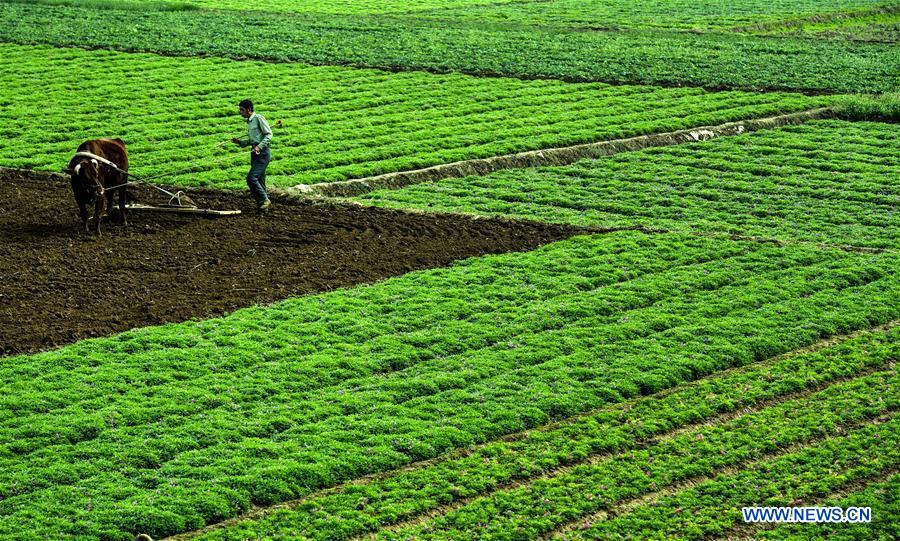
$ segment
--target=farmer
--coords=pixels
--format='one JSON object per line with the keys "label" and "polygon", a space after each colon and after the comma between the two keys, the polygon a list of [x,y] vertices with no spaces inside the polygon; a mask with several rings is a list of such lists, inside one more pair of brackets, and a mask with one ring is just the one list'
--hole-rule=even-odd
{"label": "farmer", "polygon": [[265,211],[270,208],[271,204],[267,194],[265,181],[266,175],[265,171],[270,161],[270,150],[269,145],[272,138],[272,131],[264,117],[254,112],[252,100],[246,99],[239,103],[239,111],[241,116],[248,121],[248,138],[233,138],[232,142],[242,147],[251,146],[251,165],[250,170],[246,178],[247,184],[254,199],[258,210]]}

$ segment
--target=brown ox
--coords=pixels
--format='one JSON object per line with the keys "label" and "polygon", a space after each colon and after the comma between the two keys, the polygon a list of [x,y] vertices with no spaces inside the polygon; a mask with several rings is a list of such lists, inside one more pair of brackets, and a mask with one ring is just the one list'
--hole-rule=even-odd
{"label": "brown ox", "polygon": [[[100,219],[106,202],[110,211],[112,210],[114,193],[119,192],[119,213],[120,221],[123,225],[127,224],[125,211],[127,174],[120,172],[128,170],[128,162],[125,144],[121,139],[97,139],[84,142],[77,149],[78,153],[90,153],[103,159],[98,159],[77,155],[70,160],[68,167],[71,177],[72,188],[85,231],[88,231],[87,224],[88,215],[86,205],[94,202],[93,226],[96,233],[100,235]],[[103,160],[113,163],[120,171]]]}

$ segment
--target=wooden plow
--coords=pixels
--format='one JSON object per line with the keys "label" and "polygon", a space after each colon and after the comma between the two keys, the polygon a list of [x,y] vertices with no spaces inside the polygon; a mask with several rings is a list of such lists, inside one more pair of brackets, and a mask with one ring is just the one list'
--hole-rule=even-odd
{"label": "wooden plow", "polygon": [[127,176],[130,180],[121,184],[104,190],[108,191],[139,184],[145,184],[170,197],[167,203],[156,205],[149,205],[133,203],[126,205],[125,210],[145,212],[162,212],[182,214],[192,214],[213,217],[232,216],[241,214],[241,210],[220,210],[201,208],[189,197],[182,191],[172,192],[150,182],[146,179],[141,179],[118,167],[115,163],[102,157],[89,152],[79,152],[74,155],[81,156],[96,160]]}

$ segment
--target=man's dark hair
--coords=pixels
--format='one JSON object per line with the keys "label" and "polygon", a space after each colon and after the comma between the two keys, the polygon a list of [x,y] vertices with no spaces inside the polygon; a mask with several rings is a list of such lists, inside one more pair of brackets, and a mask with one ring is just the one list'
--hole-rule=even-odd
{"label": "man's dark hair", "polygon": [[242,100],[239,104],[240,105],[238,106],[251,111],[254,109],[252,101],[248,99],[244,99],[246,100]]}

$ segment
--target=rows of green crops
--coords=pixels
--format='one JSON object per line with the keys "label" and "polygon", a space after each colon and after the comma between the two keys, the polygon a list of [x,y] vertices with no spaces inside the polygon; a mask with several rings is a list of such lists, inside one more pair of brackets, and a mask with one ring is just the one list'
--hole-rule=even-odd
{"label": "rows of green crops", "polygon": [[[206,55],[406,70],[457,71],[475,74],[588,81],[761,89],[828,91],[881,92],[897,89],[900,59],[890,44],[851,43],[842,41],[762,37],[737,33],[699,34],[652,29],[617,32],[585,32],[547,27],[478,25],[466,20],[455,21],[318,14],[273,15],[269,13],[220,10],[161,11],[107,10],[0,2],[0,41],[27,44],[43,44],[189,55]],[[539,1],[535,6],[553,5]]]}
{"label": "rows of green crops", "polygon": [[[723,30],[746,25],[773,24],[814,16],[819,17],[897,5],[894,0],[831,0],[826,3],[816,0],[556,0],[531,1],[511,0],[335,0],[259,0],[249,3],[237,0],[174,0],[145,3],[143,8],[148,11],[163,9],[207,9],[263,12],[273,14],[330,14],[359,15],[390,14],[401,19],[405,16],[415,18],[435,18],[445,20],[464,20],[476,24],[493,23],[572,27],[619,28],[713,29]],[[139,9],[141,4],[133,0],[13,0],[14,2],[107,9],[114,8]]]}
{"label": "rows of green crops", "polygon": [[[770,485],[753,494],[752,484],[767,475],[762,466],[770,464],[768,456],[788,448],[796,461],[808,453],[791,447],[814,445],[824,436],[836,435],[849,426],[894,413],[900,406],[900,398],[889,393],[900,381],[895,370],[889,369],[828,387],[822,391],[772,404],[761,411],[754,411],[718,423],[691,428],[637,450],[593,460],[549,474],[533,482],[480,497],[441,516],[400,529],[386,537],[397,539],[476,539],[484,535],[509,538],[518,531],[532,537],[562,530],[577,523],[577,533],[571,531],[568,537],[591,538],[601,532],[613,532],[620,538],[629,533],[642,539],[676,536],[696,538],[721,532],[722,527],[742,521],[736,510],[740,502],[761,501],[782,484],[795,484],[812,494],[818,487],[799,476],[781,472]],[[609,519],[609,508],[642,494],[659,492],[671,485],[691,479],[692,489],[644,504]],[[876,441],[884,461],[869,466],[884,470],[900,457],[900,448],[893,444],[900,441],[900,422],[893,422],[882,428],[885,439]],[[717,498],[717,506],[695,496],[708,490],[707,485],[735,483],[734,477],[751,477]],[[848,445],[841,445],[839,456],[856,463],[872,459]],[[823,475],[822,484],[848,482],[854,477]],[[819,469],[832,467],[840,471],[844,469],[822,456]],[[595,526],[583,527],[586,517],[608,518]],[[742,471],[717,478],[722,468],[737,467]],[[685,513],[671,513],[680,506]],[[488,526],[477,529],[487,518]]]}
{"label": "rows of green crops", "polygon": [[[276,511],[261,519],[248,521],[210,533],[201,539],[241,539],[290,535],[313,539],[340,539],[372,531],[400,522],[414,523],[382,537],[404,539],[532,538],[575,525],[590,524],[592,513],[605,520],[613,508],[618,516],[602,527],[608,529],[626,523],[635,537],[646,538],[696,537],[698,532],[707,535],[737,524],[741,504],[789,502],[784,494],[771,493],[787,484],[808,498],[815,484],[785,474],[756,485],[759,495],[737,494],[711,502],[694,498],[696,492],[730,482],[735,475],[752,476],[775,455],[794,453],[794,462],[825,436],[843,432],[850,425],[861,425],[895,412],[899,403],[890,390],[898,384],[896,370],[888,363],[899,354],[897,329],[868,335],[826,350],[750,366],[677,388],[670,393],[596,411],[570,422],[508,441],[494,442],[442,461],[313,496],[294,509]],[[887,458],[853,474],[876,474],[896,466],[897,428],[893,422],[880,434],[879,447],[870,450]],[[662,491],[673,492],[671,499],[654,498],[625,512],[623,502]],[[839,446],[840,456],[858,462],[870,460],[871,455]],[[854,477],[825,475],[820,484],[832,490]],[[641,514],[649,514],[663,502],[667,504],[655,517],[664,519],[634,526]],[[876,516],[875,528],[891,528],[889,516]],[[671,502],[698,507],[679,516]],[[678,491],[671,487],[687,482],[704,488]],[[843,446],[848,443],[837,438],[831,442]]]}
{"label": "rows of green crops", "polygon": [[602,30],[629,28],[654,28],[696,30],[726,30],[733,27],[763,24],[814,16],[821,17],[831,14],[877,8],[898,3],[894,0],[833,0],[826,2],[810,0],[553,0],[548,2],[514,2],[492,5],[459,7],[450,5],[418,15],[444,19],[467,20],[474,22],[493,21],[506,24],[511,23],[597,29]]}
{"label": "rows of green crops", "polygon": [[799,24],[790,24],[766,26],[755,32],[766,35],[787,35],[812,37],[820,39],[843,39],[889,43],[900,43],[900,3],[894,10],[880,13],[864,13],[857,17],[841,18],[833,20],[815,21]]}
{"label": "rows of green crops", "polygon": [[900,280],[894,275],[900,256],[892,253],[863,254],[809,247],[788,247],[690,236],[624,233],[573,238],[532,252],[469,260],[447,269],[415,273],[376,285],[287,301],[273,307],[244,310],[224,319],[136,330],[115,337],[88,341],[45,354],[7,359],[0,370],[0,537],[12,538],[23,529],[56,538],[76,534],[123,540],[140,531],[161,535],[196,529],[261,504],[281,502],[370,473],[387,470],[630,398],[660,391],[731,366],[741,366],[805,346],[827,336],[889,322],[900,316]]}
{"label": "rows of green crops", "polygon": [[[476,259],[375,284],[240,311],[226,318],[138,330],[0,363],[0,539],[39,538],[128,539],[188,532],[262,506],[305,497],[299,505],[211,532],[204,539],[346,539],[370,533],[389,539],[577,538],[702,539],[740,535],[889,539],[897,538],[898,380],[900,293],[896,231],[900,225],[900,154],[893,124],[822,121],[710,142],[631,153],[577,164],[437,182],[360,197],[364,203],[606,226],[643,225],[675,233],[624,232],[578,237],[531,252]],[[362,177],[464,159],[706,125],[830,104],[833,98],[780,93],[712,92],[695,87],[783,88],[808,91],[896,91],[900,59],[890,45],[717,33],[729,28],[886,5],[879,1],[698,0],[501,2],[482,0],[212,2],[142,5],[130,0],[0,2],[0,165],[60,170],[80,141],[103,135],[127,139],[134,173],[147,176],[194,166],[171,183],[241,188],[247,154],[219,143],[243,132],[235,103],[249,96],[276,127],[271,184],[282,186]],[[801,502],[873,505],[876,522],[867,526],[785,527],[763,532],[740,522],[740,506]],[[804,35],[876,40],[895,25],[889,15],[802,25]],[[842,343],[779,357],[828,337],[885,324]],[[714,232],[823,243],[779,245],[696,234]],[[401,72],[227,60],[222,57],[390,68]],[[524,80],[415,73],[409,69],[515,76]],[[560,82],[532,78],[676,85],[672,88]],[[829,243],[889,249],[881,253],[841,250]],[[45,45],[109,48],[142,54],[50,48]],[[221,58],[169,58],[156,52]]]}
{"label": "rows of green crops", "polygon": [[557,167],[501,171],[488,176],[453,179],[370,193],[356,199],[369,204],[531,218],[548,221],[606,226],[639,225],[667,229],[722,232],[792,240],[896,248],[900,226],[900,149],[893,124],[827,120],[693,144],[656,148]]}
{"label": "rows of green crops", "polygon": [[35,3],[56,6],[72,6],[99,9],[141,9],[149,11],[161,9],[226,9],[244,11],[256,11],[276,14],[291,13],[360,14],[376,14],[399,13],[451,7],[469,7],[484,4],[500,4],[519,0],[405,0],[401,2],[396,0],[257,0],[251,3],[237,0],[163,0],[147,2],[141,2],[137,0],[6,0],[21,3]]}
{"label": "rows of green crops", "polygon": [[413,13],[423,10],[453,7],[466,8],[486,4],[496,5],[515,2],[520,0],[258,0],[250,4],[240,0],[189,0],[194,4],[201,7],[211,9],[252,10],[273,13],[315,13],[360,14]]}
{"label": "rows of green crops", "polygon": [[900,529],[895,518],[900,517],[900,473],[895,472],[883,480],[878,479],[866,485],[864,489],[848,490],[847,494],[820,499],[817,504],[829,506],[838,506],[844,509],[851,507],[871,507],[873,516],[876,523],[875,527],[869,524],[788,524],[757,532],[758,539],[767,540],[846,541],[854,541],[862,539],[874,541],[891,541],[900,537]]}
{"label": "rows of green crops", "polygon": [[708,92],[701,89],[617,86],[445,75],[410,72],[393,74],[382,71],[210,59],[190,59],[96,51],[2,45],[9,66],[0,76],[0,166],[61,171],[81,141],[101,136],[120,137],[128,144],[131,167],[135,175],[153,175],[191,168],[189,173],[165,177],[165,181],[180,184],[241,188],[246,171],[247,153],[230,144],[223,146],[216,144],[246,133],[246,124],[237,113],[237,101],[250,96],[273,125],[282,119],[284,128],[274,127],[273,154],[276,158],[269,170],[272,185],[281,186],[356,178],[466,159],[685,128],[808,108],[828,102],[826,98],[780,93]]}

